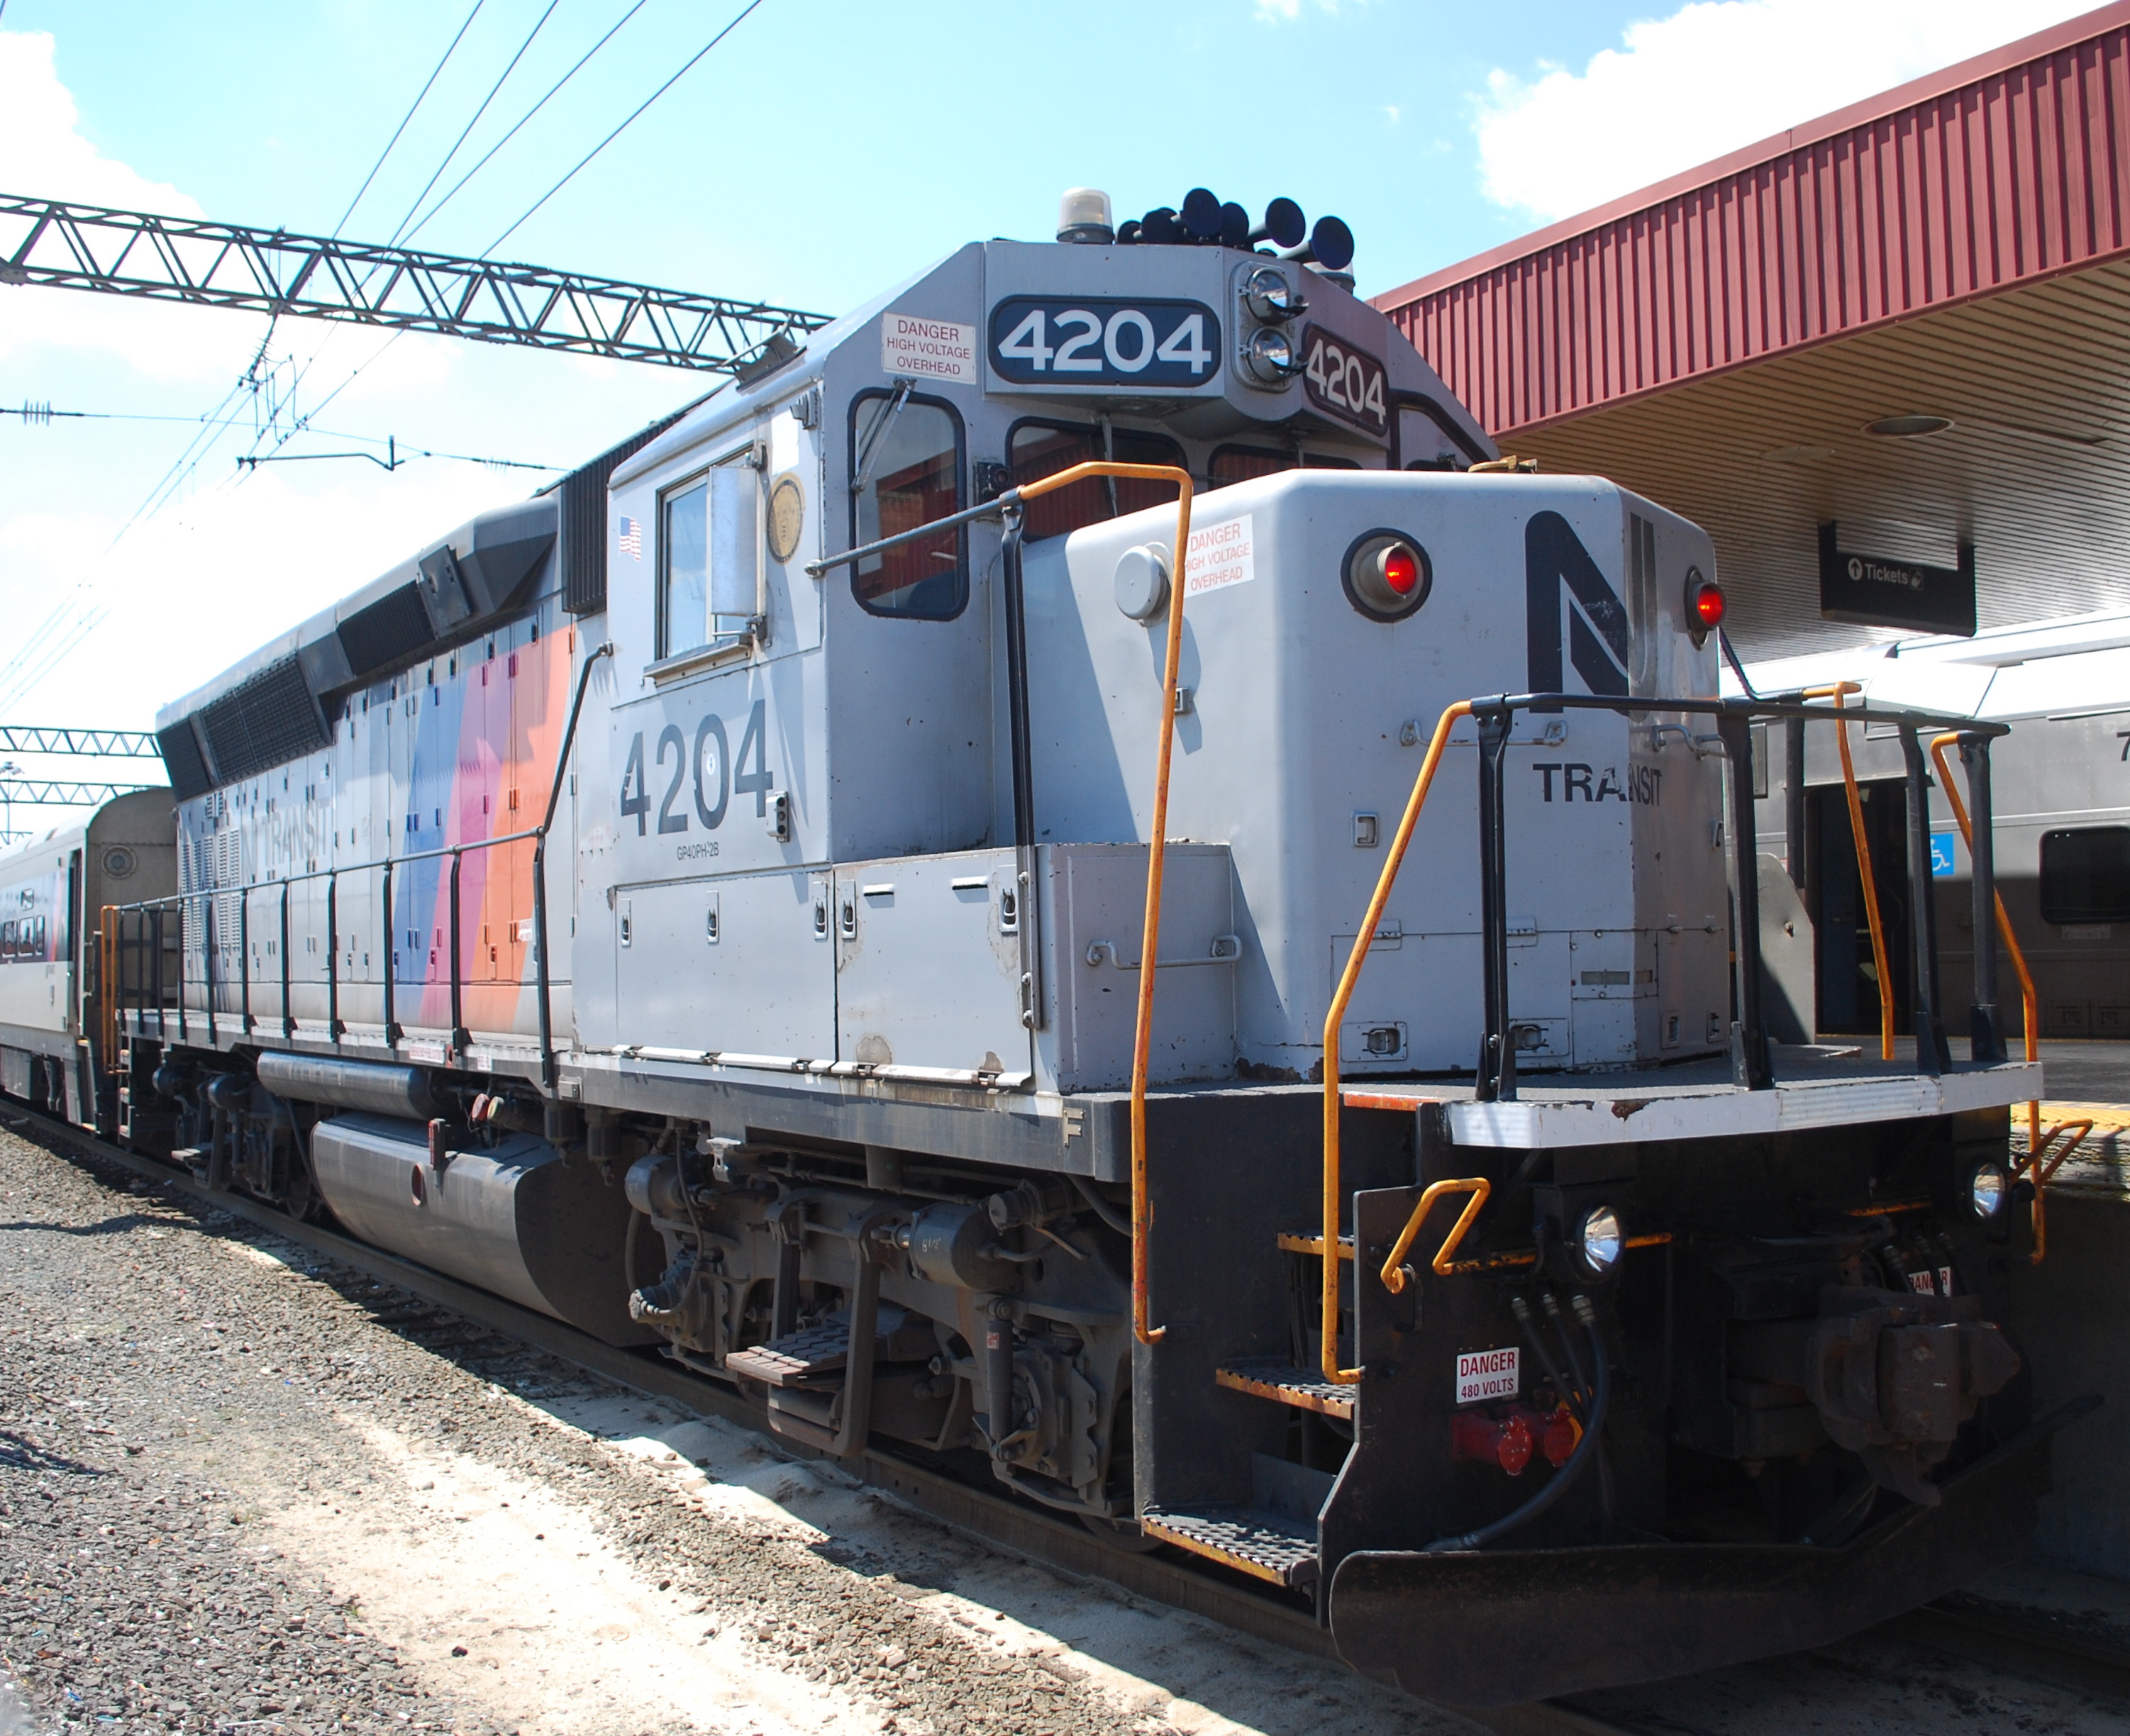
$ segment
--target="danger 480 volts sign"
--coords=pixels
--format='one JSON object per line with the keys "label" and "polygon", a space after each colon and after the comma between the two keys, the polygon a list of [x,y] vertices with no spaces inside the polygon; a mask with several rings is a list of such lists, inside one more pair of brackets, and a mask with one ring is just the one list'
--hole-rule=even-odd
{"label": "danger 480 volts sign", "polygon": [[1520,1392],[1520,1350],[1513,1347],[1459,1352],[1456,1361],[1455,1401],[1459,1405],[1516,1396]]}

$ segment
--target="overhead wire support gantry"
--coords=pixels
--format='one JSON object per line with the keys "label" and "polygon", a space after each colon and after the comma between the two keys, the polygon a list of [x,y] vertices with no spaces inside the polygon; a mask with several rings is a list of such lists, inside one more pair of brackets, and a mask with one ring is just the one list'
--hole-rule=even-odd
{"label": "overhead wire support gantry", "polygon": [[0,284],[41,284],[445,335],[698,370],[735,372],[763,355],[774,341],[828,324],[827,315],[546,268],[0,193]]}
{"label": "overhead wire support gantry", "polygon": [[74,727],[0,725],[0,752],[79,756],[104,758],[136,758],[160,760],[160,749],[153,732]]}
{"label": "overhead wire support gantry", "polygon": [[117,797],[158,785],[64,782],[0,778],[0,803],[35,806],[98,807]]}

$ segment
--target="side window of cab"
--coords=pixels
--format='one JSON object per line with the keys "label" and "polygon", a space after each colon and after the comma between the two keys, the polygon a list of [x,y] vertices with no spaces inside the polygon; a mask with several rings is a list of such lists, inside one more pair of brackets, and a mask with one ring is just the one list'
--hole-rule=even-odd
{"label": "side window of cab", "polygon": [[[904,389],[862,391],[852,401],[850,423],[850,473],[852,479],[852,546],[861,546],[907,532],[965,508],[964,434],[960,416],[950,404]],[[958,526],[891,549],[852,565],[854,599],[869,613],[906,619],[947,621],[960,614],[968,598],[967,527]]]}

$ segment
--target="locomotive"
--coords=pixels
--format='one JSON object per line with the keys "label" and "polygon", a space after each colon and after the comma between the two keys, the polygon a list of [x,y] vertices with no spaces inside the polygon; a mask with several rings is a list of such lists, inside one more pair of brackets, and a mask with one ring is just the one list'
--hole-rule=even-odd
{"label": "locomotive", "polygon": [[[1915,947],[1911,1058],[1774,1040],[1765,1008],[1755,727],[1844,728],[1822,697],[1720,698],[1722,587],[1701,530],[1598,477],[1544,476],[1501,452],[1387,318],[1351,293],[1346,231],[1276,200],[1260,223],[1205,193],[1118,227],[1106,195],[1074,190],[1052,242],[973,243],[802,341],[775,340],[728,384],[518,505],[485,513],[165,709],[157,721],[175,805],[167,889],[122,897],[76,876],[66,1018],[0,1029],[45,1099],[133,1146],[736,1388],[774,1433],[812,1452],[904,1452],[1079,1519],[1121,1548],[1169,1548],[1313,1610],[1354,1667],[1435,1700],[1480,1706],[1664,1675],[1830,1639],[1951,1589],[2023,1546],[2064,1410],[2041,1419],[2003,1313],[2030,1233],[2008,1108],[2041,1095],[2037,1066],[2006,1060],[1982,956],[1968,1040],[1948,1039],[1933,941]],[[1850,706],[1909,748],[1911,806],[1927,816],[1919,733],[1953,732],[1978,795],[1998,727]]]}

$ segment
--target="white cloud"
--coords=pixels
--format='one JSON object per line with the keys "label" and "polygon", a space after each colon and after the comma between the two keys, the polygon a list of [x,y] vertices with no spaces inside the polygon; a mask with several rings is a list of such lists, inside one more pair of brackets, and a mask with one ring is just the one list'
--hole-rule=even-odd
{"label": "white cloud", "polygon": [[1545,222],[1572,215],[1892,87],[2089,9],[2089,0],[1696,0],[1666,17],[1630,25],[1621,49],[1600,51],[1581,73],[1542,62],[1529,77],[1496,69],[1474,117],[1484,191],[1494,202]]}
{"label": "white cloud", "polygon": [[198,204],[172,185],[150,180],[124,164],[104,156],[79,131],[79,113],[72,95],[56,76],[54,36],[40,32],[0,33],[0,161],[9,191],[172,215],[197,217],[203,214]]}
{"label": "white cloud", "polygon": [[[12,193],[179,216],[201,216],[198,205],[174,186],[143,177],[126,164],[103,155],[81,131],[76,103],[55,69],[55,40],[50,34],[0,32],[0,186]],[[17,286],[0,289],[0,361],[38,343],[112,354],[157,379],[227,378],[240,370],[257,341],[256,327],[228,322],[202,322],[191,311],[91,294]],[[20,229],[0,236],[0,250],[17,241]]]}

